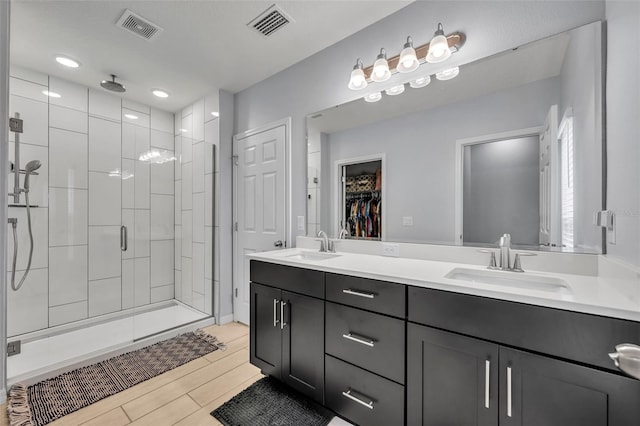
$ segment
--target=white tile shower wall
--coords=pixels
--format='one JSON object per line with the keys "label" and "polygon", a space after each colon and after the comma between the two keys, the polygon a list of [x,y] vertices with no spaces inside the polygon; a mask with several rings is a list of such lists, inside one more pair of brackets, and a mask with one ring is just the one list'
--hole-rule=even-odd
{"label": "white tile shower wall", "polygon": [[197,309],[213,315],[213,273],[214,269],[213,248],[214,216],[213,203],[214,189],[213,180],[214,176],[213,151],[219,140],[219,128],[216,117],[210,113],[218,110],[217,92],[184,108],[180,117],[176,116],[175,123],[175,155],[178,160],[174,168],[175,220],[175,243],[174,248],[176,284],[175,289],[176,298]]}
{"label": "white tile shower wall", "polygon": [[[10,292],[8,303],[8,331],[12,336],[158,301],[172,298],[175,292],[174,216],[175,192],[173,163],[151,166],[138,158],[151,148],[174,153],[174,114],[127,101],[99,89],[91,89],[37,72],[14,67],[11,72],[10,96],[11,114],[18,111],[25,122],[25,130],[21,137],[21,165],[35,158],[43,164],[31,181],[30,202],[39,206],[32,210],[35,245],[32,268],[20,292]],[[22,277],[28,246],[25,208],[11,208],[9,216],[18,218],[19,252],[17,278]],[[123,223],[129,228],[129,251],[120,251],[120,227]],[[43,94],[47,90],[59,93],[61,98],[50,98]],[[138,120],[122,119],[127,112],[138,116]],[[161,202],[150,201],[152,192],[161,198]],[[151,236],[160,239],[150,248]],[[151,278],[157,290],[150,292]],[[12,237],[7,252],[12,255]],[[9,147],[12,159],[14,147],[12,142]]]}

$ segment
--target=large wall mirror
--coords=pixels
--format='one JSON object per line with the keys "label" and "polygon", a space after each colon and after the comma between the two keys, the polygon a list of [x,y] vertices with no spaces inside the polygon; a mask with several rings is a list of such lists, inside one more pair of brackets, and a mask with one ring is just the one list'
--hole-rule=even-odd
{"label": "large wall mirror", "polygon": [[[307,235],[315,237],[320,229],[335,237],[346,227],[348,237],[400,242],[493,246],[503,233],[511,233],[514,246],[532,249],[601,254],[603,247],[603,231],[594,224],[594,214],[603,209],[603,25],[596,22],[461,66],[458,77],[447,81],[434,80],[425,87],[415,89],[406,84],[406,90],[398,96],[383,95],[379,102],[368,103],[360,99],[309,115],[307,119],[308,151]],[[367,234],[368,222],[375,224],[377,234]],[[354,221],[361,220],[356,234]],[[367,171],[366,164],[376,166]]]}

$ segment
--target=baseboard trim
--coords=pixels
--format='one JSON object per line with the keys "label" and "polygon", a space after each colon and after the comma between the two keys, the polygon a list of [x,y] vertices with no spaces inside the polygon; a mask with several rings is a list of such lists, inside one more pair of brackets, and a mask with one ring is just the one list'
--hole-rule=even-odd
{"label": "baseboard trim", "polygon": [[222,325],[229,323],[234,321],[234,315],[232,314],[228,314],[230,315],[221,316],[220,319],[219,324]]}
{"label": "baseboard trim", "polygon": [[7,392],[6,388],[0,388],[0,404],[4,404],[6,402],[7,398]]}

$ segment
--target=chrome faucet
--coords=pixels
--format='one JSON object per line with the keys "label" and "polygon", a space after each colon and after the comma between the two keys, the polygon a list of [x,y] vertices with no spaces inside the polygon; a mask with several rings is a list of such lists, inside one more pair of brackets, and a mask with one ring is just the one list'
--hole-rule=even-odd
{"label": "chrome faucet", "polygon": [[340,232],[339,235],[338,239],[346,239],[349,234],[347,230],[343,228]]}
{"label": "chrome faucet", "polygon": [[510,263],[511,237],[509,233],[505,233],[498,241],[498,246],[500,250],[500,258],[499,269],[504,270],[511,270]]}
{"label": "chrome faucet", "polygon": [[324,231],[320,230],[318,233],[318,237],[321,238],[320,243],[320,247],[319,251],[322,252],[328,252],[329,250],[329,240],[327,235]]}

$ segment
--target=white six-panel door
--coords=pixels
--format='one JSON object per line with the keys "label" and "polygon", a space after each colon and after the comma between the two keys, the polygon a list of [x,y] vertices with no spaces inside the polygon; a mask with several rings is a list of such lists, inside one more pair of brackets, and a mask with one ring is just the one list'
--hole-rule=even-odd
{"label": "white six-panel door", "polygon": [[285,186],[285,151],[286,129],[285,124],[267,130],[234,140],[235,176],[235,204],[234,215],[236,223],[234,254],[234,320],[249,324],[249,261],[246,254],[283,248],[285,244],[286,209]]}

